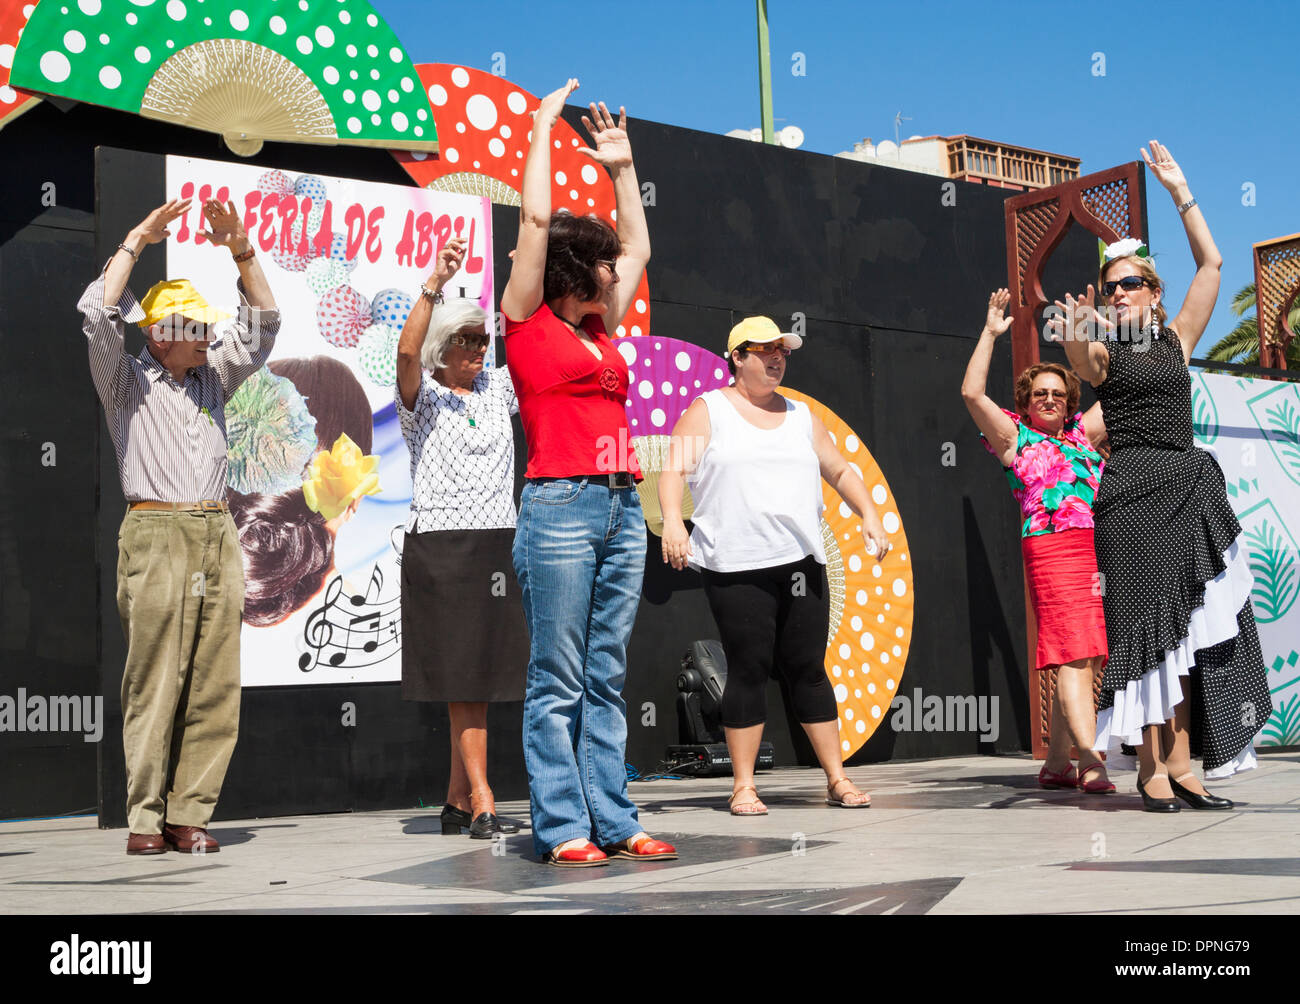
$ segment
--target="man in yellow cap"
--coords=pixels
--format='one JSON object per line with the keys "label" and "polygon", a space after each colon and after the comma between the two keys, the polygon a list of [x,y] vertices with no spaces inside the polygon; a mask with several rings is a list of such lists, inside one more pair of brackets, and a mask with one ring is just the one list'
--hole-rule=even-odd
{"label": "man in yellow cap", "polygon": [[[206,828],[216,804],[237,737],[240,702],[240,630],[245,582],[238,533],[225,502],[227,459],[224,406],[244,380],[265,364],[281,322],[274,298],[234,206],[210,200],[203,205],[209,228],[200,235],[215,249],[228,249],[238,270],[239,307],[234,317],[211,307],[187,279],[158,283],[138,305],[126,284],[140,251],[169,237],[168,225],[189,211],[190,200],[173,200],[154,210],[130,232],[80,301],[92,377],[106,416],[128,507],[119,536],[117,601],[128,648],[121,693],[127,786],[128,854],[163,854],[168,849],[207,854],[220,849]],[[146,331],[146,347],[134,358],[124,351],[125,324],[136,322]]]}

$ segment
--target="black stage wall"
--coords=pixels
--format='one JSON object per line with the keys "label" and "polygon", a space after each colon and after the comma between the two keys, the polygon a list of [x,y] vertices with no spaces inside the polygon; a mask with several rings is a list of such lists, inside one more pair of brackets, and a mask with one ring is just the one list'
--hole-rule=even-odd
{"label": "black stage wall", "polygon": [[[916,594],[914,632],[900,693],[998,697],[1000,736],[985,747],[974,733],[894,732],[886,720],[853,762],[1027,749],[1029,736],[1022,582],[1015,511],[1000,470],[980,445],[957,391],[990,288],[1005,284],[1001,191],[955,182],[945,199],[944,180],[634,120],[630,129],[641,179],[650,199],[652,330],[722,351],[729,326],[746,314],[765,313],[786,325],[797,311],[806,317],[807,346],[792,358],[786,384],[814,395],[858,431],[889,479],[910,542]],[[0,492],[0,584],[3,622],[0,694],[103,694],[107,724],[98,745],[67,735],[0,732],[0,819],[98,809],[103,825],[125,824],[118,692],[124,648],[115,602],[116,535],[123,508],[111,447],[89,377],[75,304],[81,290],[129,227],[162,199],[162,153],[235,160],[215,137],[82,105],[65,114],[44,103],[0,132],[7,182],[0,210],[0,331],[5,357]],[[448,759],[445,709],[401,702],[396,684],[255,689],[244,692],[240,738],[217,818],[438,804],[444,791]],[[629,654],[629,761],[644,772],[654,768],[676,736],[674,675],[688,642],[716,634],[695,575],[667,570],[650,538],[644,598]],[[407,176],[384,151],[269,144],[252,162],[291,170],[406,184]],[[499,797],[524,796],[519,705],[500,705],[491,712],[491,775]],[[1061,246],[1048,279],[1082,285],[1097,262],[1094,239],[1078,233]],[[811,751],[791,736],[775,682],[768,731],[782,763],[807,762]],[[496,274],[506,275],[517,226],[515,209],[495,208]],[[1010,402],[1009,343],[1002,344],[994,361],[993,395]],[[162,255],[146,253],[131,282],[139,292],[161,277]],[[344,702],[356,705],[356,727],[341,724]],[[95,188],[95,146],[101,149],[100,186]],[[43,465],[52,441],[57,463]]]}

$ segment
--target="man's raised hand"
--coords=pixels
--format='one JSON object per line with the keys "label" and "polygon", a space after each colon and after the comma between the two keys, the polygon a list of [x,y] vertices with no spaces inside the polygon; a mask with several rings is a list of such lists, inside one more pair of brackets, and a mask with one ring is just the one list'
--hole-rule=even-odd
{"label": "man's raised hand", "polygon": [[233,254],[241,253],[248,248],[249,243],[242,221],[238,215],[233,202],[223,205],[219,200],[209,199],[204,204],[204,214],[208,221],[209,229],[198,234],[214,245],[228,248]]}
{"label": "man's raised hand", "polygon": [[152,211],[132,232],[147,244],[159,243],[170,236],[169,224],[189,211],[192,199],[176,199],[168,202]]}

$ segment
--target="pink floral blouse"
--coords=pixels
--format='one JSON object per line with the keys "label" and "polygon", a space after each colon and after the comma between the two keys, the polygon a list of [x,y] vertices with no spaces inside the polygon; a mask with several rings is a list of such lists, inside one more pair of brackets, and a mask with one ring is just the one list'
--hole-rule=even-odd
{"label": "pink floral blouse", "polygon": [[[1073,529],[1093,529],[1092,506],[1104,466],[1101,455],[1092,448],[1085,433],[1082,413],[1077,413],[1067,421],[1059,439],[1040,432],[1015,412],[1002,409],[1017,425],[1016,453],[1011,466],[1004,469],[1014,497],[1020,505],[1023,517],[1022,538]],[[982,434],[988,452],[997,454]]]}

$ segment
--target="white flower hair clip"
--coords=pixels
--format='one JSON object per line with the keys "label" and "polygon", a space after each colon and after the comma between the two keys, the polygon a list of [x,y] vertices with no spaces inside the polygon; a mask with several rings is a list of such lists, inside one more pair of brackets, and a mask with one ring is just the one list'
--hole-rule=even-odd
{"label": "white flower hair clip", "polygon": [[1118,258],[1133,255],[1150,260],[1150,253],[1148,248],[1140,239],[1130,237],[1108,244],[1104,250],[1104,262],[1108,263]]}

